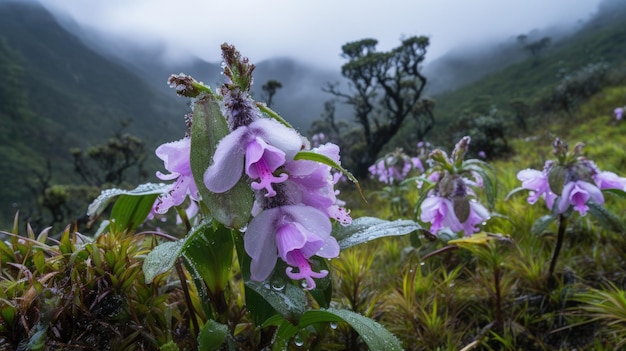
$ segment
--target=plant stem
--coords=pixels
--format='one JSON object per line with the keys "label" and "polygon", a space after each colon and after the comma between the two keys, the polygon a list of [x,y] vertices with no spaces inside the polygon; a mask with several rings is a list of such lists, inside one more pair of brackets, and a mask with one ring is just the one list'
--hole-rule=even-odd
{"label": "plant stem", "polygon": [[559,223],[557,241],[553,253],[550,264],[548,275],[548,283],[554,279],[554,272],[556,264],[561,248],[564,236],[567,221],[565,216],[561,213],[559,216]]}
{"label": "plant stem", "polygon": [[179,257],[175,264],[176,269],[181,285],[189,312],[190,317],[194,328],[194,338],[197,338],[199,331],[199,327],[196,316],[195,310],[192,303],[186,279],[181,262],[182,261]]}
{"label": "plant stem", "polygon": [[495,301],[496,307],[496,323],[499,327],[503,327],[502,308],[501,294],[500,279],[500,267],[496,264],[493,271],[494,275],[495,293],[496,303]]}

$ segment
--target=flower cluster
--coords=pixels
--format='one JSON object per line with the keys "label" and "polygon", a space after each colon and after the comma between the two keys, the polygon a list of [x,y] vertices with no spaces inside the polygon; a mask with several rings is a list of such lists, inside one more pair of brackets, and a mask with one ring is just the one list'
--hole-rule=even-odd
{"label": "flower cluster", "polygon": [[553,150],[556,160],[549,160],[545,162],[543,170],[526,169],[518,172],[517,177],[522,183],[522,188],[530,191],[527,201],[533,205],[539,198],[543,198],[548,208],[558,214],[562,214],[568,211],[571,207],[581,215],[585,215],[589,208],[588,203],[593,202],[599,205],[604,204],[604,197],[601,190],[606,189],[618,189],[626,191],[626,178],[620,177],[612,172],[600,171],[593,161],[589,160],[582,156],[583,143],[577,144],[572,152],[568,151],[567,145],[557,138],[553,144]]}
{"label": "flower cluster", "polygon": [[[340,165],[339,149],[335,144],[327,143],[311,149],[309,142],[293,129],[282,122],[264,115],[248,93],[252,80],[251,76],[254,66],[241,59],[238,52],[231,47],[227,46],[223,48],[225,83],[220,89],[221,110],[227,121],[230,131],[217,145],[211,163],[203,174],[203,186],[213,193],[220,194],[228,192],[245,177],[255,197],[251,213],[253,217],[247,226],[244,236],[245,251],[251,258],[251,280],[264,281],[271,275],[279,257],[287,264],[286,275],[292,279],[302,281],[302,285],[308,289],[317,287],[314,279],[326,277],[327,270],[314,271],[312,257],[333,258],[338,256],[340,248],[335,238],[331,236],[331,218],[345,225],[351,223],[351,218],[343,203],[336,197],[338,193],[333,187],[340,178],[329,165],[305,159],[296,159],[296,154],[302,151],[317,154],[335,164]],[[180,205],[188,194],[192,200],[198,200],[198,188],[191,173],[190,158],[190,139],[186,138],[181,141],[162,145],[156,151],[171,174],[167,175],[157,174],[161,180],[177,179],[169,191],[158,198],[154,208],[156,212],[163,213],[171,207]]]}
{"label": "flower cluster", "polygon": [[404,153],[402,149],[396,149],[395,151],[386,155],[368,168],[369,171],[372,177],[377,179],[380,182],[391,185],[400,182],[406,178],[411,171],[418,170],[419,172],[423,172],[424,168],[419,157],[411,157]]}
{"label": "flower cluster", "polygon": [[[434,162],[430,174],[426,179],[432,186],[428,192],[428,195],[421,204],[420,220],[431,223],[430,232],[436,233],[446,228],[456,232],[462,231],[467,236],[479,231],[478,225],[489,219],[490,215],[489,211],[476,200],[476,194],[473,188],[483,188],[483,178],[476,164],[483,161],[469,160],[464,162],[463,158],[468,149],[470,138],[466,136],[457,143],[451,158],[444,152],[438,149],[434,150],[428,157]],[[422,188],[421,182],[417,184]]]}

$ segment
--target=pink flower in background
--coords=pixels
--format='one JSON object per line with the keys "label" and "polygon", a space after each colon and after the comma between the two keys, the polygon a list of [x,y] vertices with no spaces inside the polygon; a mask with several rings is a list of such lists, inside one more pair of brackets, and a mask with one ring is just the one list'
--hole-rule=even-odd
{"label": "pink flower in background", "polygon": [[287,176],[283,174],[275,177],[273,173],[288,159],[292,159],[302,146],[302,139],[298,133],[277,121],[263,118],[255,121],[246,126],[241,126],[223,138],[219,143],[213,157],[213,163],[209,166],[204,175],[204,183],[209,190],[216,193],[223,193],[234,187],[241,177],[245,166],[245,172],[251,179],[260,180],[252,183],[253,190],[267,189],[266,196],[272,196],[276,194],[271,184],[280,183],[286,180]]}
{"label": "pink flower in background", "polygon": [[188,194],[193,200],[199,200],[198,190],[193,178],[190,163],[190,153],[191,141],[188,137],[181,140],[160,145],[156,150],[156,155],[164,162],[164,166],[170,173],[166,175],[157,170],[156,176],[161,180],[176,180],[168,191],[160,195],[157,199],[154,206],[154,211],[161,214],[165,213],[173,206],[177,206],[183,203]]}
{"label": "pink flower in background", "polygon": [[277,259],[280,258],[290,266],[286,269],[286,273],[291,279],[302,280],[306,283],[306,289],[313,289],[317,286],[312,278],[323,278],[329,273],[325,269],[317,273],[312,269],[310,259],[313,255],[325,258],[333,258],[339,255],[340,248],[335,238],[330,235],[332,227],[327,215],[313,207],[301,205],[287,205],[264,210],[251,221],[244,237],[245,250],[252,259],[250,270],[252,280],[262,281],[268,278],[275,267]]}

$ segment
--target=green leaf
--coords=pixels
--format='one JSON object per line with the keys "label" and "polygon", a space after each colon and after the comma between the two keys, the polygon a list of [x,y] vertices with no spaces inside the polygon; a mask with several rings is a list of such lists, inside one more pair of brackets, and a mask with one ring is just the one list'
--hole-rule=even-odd
{"label": "green leaf", "polygon": [[351,225],[345,226],[338,226],[334,228],[332,234],[337,240],[341,249],[344,249],[382,237],[405,235],[422,228],[419,224],[410,220],[401,220],[389,221],[371,217],[361,217],[352,221]]}
{"label": "green leaf", "polygon": [[211,192],[204,186],[204,173],[210,164],[218,144],[224,136],[230,133],[226,120],[222,114],[218,103],[215,97],[202,92],[194,103],[191,137],[191,149],[190,160],[193,176],[204,202],[214,218],[221,223],[232,228],[243,228],[248,222],[253,201],[253,194],[244,177],[229,191],[219,194]]}
{"label": "green leaf", "polygon": [[127,230],[129,231],[134,229],[142,223],[143,223],[152,209],[158,194],[148,194],[136,195],[124,194],[119,196],[111,211],[111,217],[109,225],[112,231],[119,232]]}
{"label": "green leaf", "polygon": [[191,232],[186,239],[182,251],[183,256],[196,273],[200,276],[206,285],[212,297],[221,296],[228,284],[231,272],[233,256],[234,243],[229,229],[221,225],[214,226],[211,221],[205,221]]}
{"label": "green leaf", "polygon": [[589,208],[588,213],[597,220],[603,227],[607,229],[612,230],[618,233],[625,233],[626,229],[623,223],[618,216],[607,209],[602,205],[598,204],[594,202],[586,202]]}
{"label": "green leaf", "polygon": [[622,199],[626,199],[626,191],[625,191],[621,189],[614,189],[610,188],[612,189],[602,189],[603,194],[604,193],[608,193],[616,196]]}
{"label": "green leaf", "polygon": [[210,351],[219,350],[221,345],[224,343],[229,333],[227,325],[221,324],[212,320],[208,320],[204,325],[201,330],[198,336],[198,349],[204,351]]}
{"label": "green leaf", "polygon": [[[261,297],[266,302],[278,313],[284,318],[292,323],[297,324],[304,311],[307,302],[305,292],[299,287],[294,285],[288,281],[275,281],[281,278],[271,277],[272,281],[259,282],[253,281],[246,281],[245,286],[249,288]],[[250,302],[247,295],[248,307],[252,313],[259,315],[261,311],[256,311],[256,308],[260,308],[265,309],[262,303],[260,304],[253,299]],[[276,286],[280,287],[277,290]]]}
{"label": "green leaf", "polygon": [[112,201],[117,197],[121,195],[125,195],[138,196],[160,194],[164,192],[168,189],[169,185],[163,184],[146,183],[138,186],[132,190],[126,190],[114,188],[103,190],[99,196],[89,205],[87,215],[90,217],[101,214]]}
{"label": "green leaf", "polygon": [[185,239],[173,242],[166,242],[159,245],[152,249],[150,253],[146,257],[143,263],[143,270],[145,278],[145,282],[149,284],[153,282],[156,276],[167,272],[171,270],[180,255],[185,242]]}
{"label": "green leaf", "polygon": [[[402,345],[398,339],[381,325],[375,321],[357,313],[348,310],[329,308],[328,309],[310,310],[305,313],[300,320],[299,324],[293,325],[287,321],[283,321],[276,332],[273,350],[281,350],[286,349],[290,340],[301,330],[311,325],[321,323],[346,322],[359,334],[370,350],[383,350],[387,351],[402,350]],[[272,319],[271,322],[275,323],[277,319]]]}
{"label": "green leaf", "polygon": [[554,215],[544,215],[538,219],[534,222],[531,228],[531,233],[535,235],[539,235],[543,234],[548,227],[549,226],[554,222],[556,221],[558,217]]}

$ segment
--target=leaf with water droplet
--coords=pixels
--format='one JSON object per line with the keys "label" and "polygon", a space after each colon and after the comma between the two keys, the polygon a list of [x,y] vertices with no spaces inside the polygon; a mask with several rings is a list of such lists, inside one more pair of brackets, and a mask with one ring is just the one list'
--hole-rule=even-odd
{"label": "leaf with water droplet", "polygon": [[146,183],[138,186],[132,190],[128,190],[113,188],[103,190],[99,196],[89,205],[87,215],[90,217],[101,214],[116,197],[122,195],[141,196],[148,195],[161,194],[169,188],[169,185],[161,183],[157,184],[153,183]]}
{"label": "leaf with water droplet", "polygon": [[373,217],[361,217],[352,221],[351,225],[345,226],[338,226],[334,228],[332,234],[337,240],[341,249],[344,249],[382,237],[397,236],[405,235],[422,228],[419,224],[410,220],[401,220],[389,221]]}
{"label": "leaf with water droplet", "polygon": [[159,245],[152,249],[145,259],[143,265],[143,270],[146,284],[152,283],[156,276],[171,270],[180,254],[184,244],[184,240],[180,240],[175,242],[167,242]]}
{"label": "leaf with water droplet", "polygon": [[274,318],[263,325],[278,325],[274,341],[274,349],[286,349],[290,340],[296,336],[300,331],[309,326],[320,323],[329,323],[346,322],[359,334],[370,350],[386,350],[391,351],[402,350],[402,345],[398,339],[381,325],[375,321],[362,315],[348,310],[329,308],[328,309],[308,310],[302,317],[297,325],[295,325],[287,321],[280,322]]}
{"label": "leaf with water droplet", "polygon": [[[269,284],[284,284],[284,288],[280,290],[266,287],[264,282],[246,281],[244,285],[254,291],[268,303],[269,303],[274,310],[291,323],[297,324],[297,323],[304,311],[306,304],[306,296],[301,288],[292,284],[288,284],[276,282]],[[246,299],[249,304],[248,308],[254,312],[255,312],[255,303],[246,296]]]}
{"label": "leaf with water droplet", "polygon": [[217,322],[212,320],[208,320],[202,328],[198,337],[198,349],[205,351],[221,350],[220,346],[224,343],[226,339],[229,334],[228,326]]}

